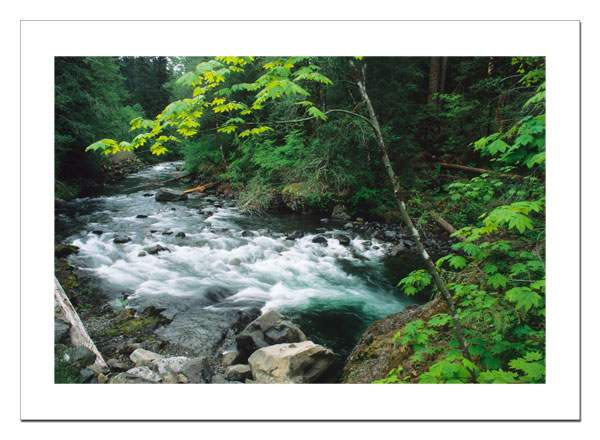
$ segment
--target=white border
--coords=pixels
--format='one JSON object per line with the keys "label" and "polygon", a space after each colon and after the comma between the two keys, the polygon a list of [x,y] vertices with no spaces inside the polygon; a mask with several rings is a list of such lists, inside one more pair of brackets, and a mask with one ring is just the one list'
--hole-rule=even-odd
{"label": "white border", "polygon": [[[23,110],[22,153],[22,208],[22,377],[22,419],[425,419],[575,419],[579,418],[579,300],[573,280],[578,279],[578,242],[559,236],[562,231],[571,230],[578,208],[578,157],[579,139],[578,110],[579,24],[575,22],[240,22],[162,22],[158,25],[150,22],[22,22],[22,106]],[[510,386],[492,385],[429,385],[387,386],[357,385],[251,386],[215,385],[160,386],[129,385],[103,386],[53,385],[52,350],[53,130],[53,57],[57,55],[197,55],[235,54],[272,55],[288,54],[417,56],[440,55],[545,55],[548,63],[548,307],[547,384]],[[35,128],[28,123],[29,109],[35,109]]]}

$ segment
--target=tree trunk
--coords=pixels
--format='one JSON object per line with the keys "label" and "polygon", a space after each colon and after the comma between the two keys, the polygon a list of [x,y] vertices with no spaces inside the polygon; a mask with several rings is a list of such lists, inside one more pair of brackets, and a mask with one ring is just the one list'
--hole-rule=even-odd
{"label": "tree trunk", "polygon": [[404,222],[410,231],[411,235],[417,246],[420,254],[425,264],[427,270],[433,278],[437,288],[445,300],[448,306],[453,324],[453,331],[459,344],[463,357],[469,360],[471,360],[458,315],[453,299],[444,282],[423,245],[418,232],[408,214],[403,198],[399,180],[394,172],[388,155],[387,150],[377,118],[366,90],[365,75],[366,64],[363,64],[361,75],[357,70],[352,59],[348,59],[356,83],[368,111],[370,122],[375,132],[380,155],[382,160],[395,196],[396,202]]}
{"label": "tree trunk", "polygon": [[441,63],[441,57],[431,57],[430,71],[429,84],[429,91],[428,102],[438,101],[434,95],[440,92]]}
{"label": "tree trunk", "polygon": [[219,131],[218,132],[219,127],[217,123],[216,130],[217,130],[216,133],[219,145],[220,151],[222,158],[223,163],[226,168],[228,166],[227,163],[224,152],[223,147],[221,135]]}

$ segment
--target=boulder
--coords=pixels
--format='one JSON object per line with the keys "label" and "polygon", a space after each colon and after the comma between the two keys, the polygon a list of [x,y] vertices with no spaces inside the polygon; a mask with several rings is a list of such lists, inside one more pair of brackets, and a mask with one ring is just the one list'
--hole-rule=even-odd
{"label": "boulder", "polygon": [[183,238],[187,237],[185,236],[187,235],[183,232],[180,232],[176,234],[176,237]]}
{"label": "boulder", "polygon": [[183,366],[181,370],[182,374],[190,381],[193,383],[208,383],[210,380],[211,372],[208,366],[208,360],[204,357],[197,357],[188,360]]}
{"label": "boulder", "polygon": [[157,244],[153,246],[148,248],[145,248],[145,252],[146,252],[152,255],[155,255],[162,251],[166,251],[171,252],[168,248],[161,246],[163,245]]}
{"label": "boulder", "polygon": [[136,350],[132,352],[130,356],[130,360],[137,366],[135,367],[150,365],[155,360],[164,358],[162,356],[153,352],[141,348],[137,348]]}
{"label": "boulder", "polygon": [[250,356],[249,363],[255,383],[311,383],[316,381],[334,361],[334,355],[332,351],[310,341],[296,343],[278,344],[259,349]]}
{"label": "boulder", "polygon": [[337,234],[333,237],[338,240],[341,245],[347,246],[349,245],[351,241],[350,238],[345,235],[341,234]]}
{"label": "boulder", "polygon": [[305,234],[303,232],[299,231],[295,231],[284,238],[287,240],[294,240],[302,238]]}
{"label": "boulder", "polygon": [[323,245],[327,245],[327,239],[324,237],[319,235],[319,236],[314,237],[312,241],[314,243],[318,243]]}
{"label": "boulder", "polygon": [[236,364],[238,365],[233,365],[227,368],[225,375],[225,378],[229,381],[243,382],[247,379],[252,379],[252,371],[249,365],[245,364]]}
{"label": "boulder", "polygon": [[83,369],[90,365],[94,363],[96,359],[96,355],[92,351],[86,347],[82,346],[76,347],[69,347],[63,352],[62,359],[66,362],[72,365],[77,369]]}
{"label": "boulder", "polygon": [[335,205],[332,212],[331,217],[333,219],[346,221],[351,219],[351,216],[346,212],[346,208],[342,205]]}
{"label": "boulder", "polygon": [[349,229],[353,229],[354,225],[352,222],[349,222],[344,225],[344,229],[351,230]]}
{"label": "boulder", "polygon": [[167,188],[160,188],[155,195],[155,200],[159,202],[178,201],[184,201],[188,199],[187,194],[183,194],[183,192]]}
{"label": "boulder", "polygon": [[140,214],[136,215],[136,218],[140,219],[147,218],[148,218],[148,215],[144,214]]}
{"label": "boulder", "polygon": [[127,364],[118,360],[118,359],[111,358],[106,361],[110,369],[116,371],[125,371],[131,368],[128,364]]}
{"label": "boulder", "polygon": [[265,313],[250,323],[236,338],[238,348],[240,352],[245,358],[258,349],[264,347],[271,345],[285,343],[306,341],[307,339],[303,332],[290,321],[285,319],[281,314],[274,310],[270,310]]}
{"label": "boulder", "polygon": [[61,343],[65,342],[70,328],[70,324],[64,320],[60,318],[55,318],[54,325],[55,343]]}
{"label": "boulder", "polygon": [[127,371],[127,374],[134,376],[148,382],[157,383],[162,380],[161,376],[157,373],[153,371],[147,366],[136,367],[131,369]]}
{"label": "boulder", "polygon": [[175,375],[181,373],[184,366],[189,360],[189,358],[182,356],[178,356],[176,357],[172,357],[152,360],[152,364],[157,368],[158,373],[163,374],[171,373]]}
{"label": "boulder", "polygon": [[132,241],[132,240],[130,237],[117,234],[114,238],[114,243],[119,244],[123,244]]}

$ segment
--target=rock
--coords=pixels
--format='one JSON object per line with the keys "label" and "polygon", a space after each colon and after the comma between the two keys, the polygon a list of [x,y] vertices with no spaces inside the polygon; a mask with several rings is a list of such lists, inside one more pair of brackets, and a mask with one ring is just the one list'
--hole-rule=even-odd
{"label": "rock", "polygon": [[79,248],[76,246],[68,244],[64,244],[60,243],[55,246],[55,256],[58,258],[63,258],[78,252]]}
{"label": "rock", "polygon": [[103,231],[101,230],[96,230],[92,231],[93,234],[98,235],[102,235],[103,233]]}
{"label": "rock", "polygon": [[251,232],[246,230],[244,230],[241,235],[243,237],[252,237],[255,235]]}
{"label": "rock", "polygon": [[118,359],[111,358],[106,361],[107,364],[111,370],[120,371],[125,371],[129,369],[130,369],[130,365],[127,364],[118,360]]}
{"label": "rock", "polygon": [[187,237],[185,236],[187,235],[183,232],[180,232],[176,234],[176,237],[183,238]]}
{"label": "rock", "polygon": [[96,372],[90,369],[86,368],[79,371],[78,380],[81,383],[86,383],[90,381],[96,374]]}
{"label": "rock", "polygon": [[252,379],[252,371],[249,365],[245,364],[236,364],[238,365],[233,365],[227,368],[225,375],[225,378],[229,381],[243,382],[247,379]]}
{"label": "rock", "polygon": [[226,384],[228,383],[224,376],[221,374],[215,374],[211,379],[210,383],[215,384]]}
{"label": "rock", "polygon": [[320,222],[325,224],[329,222],[329,219],[327,218],[323,218],[319,220],[321,221]]}
{"label": "rock", "polygon": [[157,368],[158,373],[163,374],[171,373],[176,375],[182,372],[184,366],[190,359],[181,355],[176,357],[172,357],[152,360],[152,364]]}
{"label": "rock", "polygon": [[149,365],[152,364],[152,361],[163,358],[163,356],[153,352],[138,347],[135,351],[133,351],[129,357],[132,362],[136,365],[136,367]]}
{"label": "rock", "polygon": [[97,377],[98,384],[103,384],[107,382],[108,381],[108,377],[102,373],[99,373]]}
{"label": "rock", "polygon": [[123,244],[132,241],[132,240],[130,237],[117,234],[113,239],[114,243],[119,244]]}
{"label": "rock", "polygon": [[67,206],[65,200],[55,197],[54,201],[54,205],[56,210],[66,209]]}
{"label": "rock", "polygon": [[162,378],[159,374],[153,371],[147,366],[136,367],[131,369],[126,372],[133,376],[137,377],[146,381],[156,383],[161,382]]}
{"label": "rock", "polygon": [[222,365],[227,366],[233,365],[234,364],[239,361],[241,357],[239,352],[236,348],[236,350],[232,350],[222,353],[221,360]]}
{"label": "rock", "polygon": [[64,343],[71,327],[69,323],[64,320],[60,318],[55,318],[54,324],[55,343]]}
{"label": "rock", "polygon": [[182,373],[187,379],[193,383],[205,383],[209,382],[210,376],[210,371],[208,367],[208,362],[206,358],[202,357],[198,357],[188,360],[182,368]]}
{"label": "rock", "polygon": [[418,320],[427,321],[433,316],[439,313],[448,313],[446,302],[437,294],[432,301],[420,306],[410,305],[400,312],[386,317],[375,322],[363,333],[345,362],[342,374],[342,383],[371,383],[376,380],[385,378],[390,371],[400,365],[403,367],[403,371],[407,374],[414,370],[411,358],[413,351],[400,343],[392,344],[393,336],[405,327],[407,323]]}
{"label": "rock", "polygon": [[385,231],[383,235],[386,240],[389,241],[394,240],[396,237],[396,232],[394,231],[388,230],[386,231]]}
{"label": "rock", "polygon": [[327,245],[327,239],[324,237],[319,235],[319,236],[314,237],[312,241],[314,243],[318,243],[323,245]]}
{"label": "rock", "polygon": [[402,242],[398,244],[391,246],[388,251],[388,254],[393,257],[397,256],[398,254],[402,252],[406,249]]}
{"label": "rock", "polygon": [[281,191],[282,200],[285,206],[294,211],[302,211],[304,208],[306,195],[310,194],[310,190],[306,184],[301,182],[290,184],[283,188],[282,193]]}
{"label": "rock", "polygon": [[365,220],[363,218],[359,217],[358,216],[355,220],[355,223],[361,224],[365,223]]}
{"label": "rock", "polygon": [[96,359],[96,355],[88,348],[83,346],[77,347],[68,347],[64,352],[62,357],[64,361],[69,363],[79,370],[83,369],[90,365],[94,363]]}
{"label": "rock", "polygon": [[349,222],[344,225],[344,229],[353,229],[354,225],[352,222]]}
{"label": "rock", "polygon": [[162,251],[166,251],[171,252],[168,248],[161,246],[163,245],[157,244],[153,246],[145,249],[146,252],[152,255],[155,255]]}
{"label": "rock", "polygon": [[108,383],[113,384],[127,384],[144,383],[148,384],[149,383],[154,383],[143,379],[135,375],[126,372],[122,372],[115,376],[110,379]]}
{"label": "rock", "polygon": [[295,231],[284,238],[287,240],[293,240],[291,241],[304,237],[305,234],[303,232],[299,231]]}
{"label": "rock", "polygon": [[142,257],[147,255],[147,252],[145,251],[141,251],[138,253],[138,257]]}
{"label": "rock", "polygon": [[146,193],[142,195],[145,197],[152,197],[155,195],[151,193]]}
{"label": "rock", "polygon": [[333,209],[331,216],[332,219],[340,220],[344,220],[344,221],[352,219],[351,218],[351,216],[347,214],[345,206],[341,205],[335,205]]}
{"label": "rock", "polygon": [[334,235],[334,238],[338,240],[341,245],[347,246],[349,245],[351,241],[350,238],[342,234],[338,234]]}
{"label": "rock", "polygon": [[164,231],[163,230],[162,235],[171,235],[174,233],[171,231]]}
{"label": "rock", "polygon": [[167,188],[160,188],[155,195],[155,200],[159,202],[178,201],[184,201],[188,199],[187,194],[183,194],[183,192]]}
{"label": "rock", "polygon": [[249,363],[255,383],[312,383],[327,370],[334,360],[334,355],[332,351],[310,341],[296,343],[277,344],[259,349],[250,356]]}
{"label": "rock", "polygon": [[142,219],[143,218],[148,218],[148,215],[142,214],[138,214],[137,216],[136,214],[136,218]]}
{"label": "rock", "polygon": [[238,348],[240,352],[245,358],[258,349],[266,346],[283,343],[307,341],[307,339],[303,332],[290,321],[285,319],[281,314],[274,310],[269,310],[249,324],[236,338]]}

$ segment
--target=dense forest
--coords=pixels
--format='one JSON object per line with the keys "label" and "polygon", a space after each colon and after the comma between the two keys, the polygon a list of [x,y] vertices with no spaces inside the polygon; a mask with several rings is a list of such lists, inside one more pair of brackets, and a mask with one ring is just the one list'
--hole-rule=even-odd
{"label": "dense forest", "polygon": [[[422,259],[422,268],[396,280],[404,295],[436,300],[443,306],[438,313],[410,321],[397,330],[387,344],[402,353],[387,375],[373,379],[379,383],[545,383],[545,58],[538,57],[59,57],[55,58],[55,195],[62,200],[88,196],[131,170],[114,172],[120,161],[137,164],[134,169],[168,160],[182,160],[192,186],[217,185],[239,195],[238,206],[243,215],[265,217],[283,211],[330,216],[333,210],[343,217],[382,224],[400,224]],[[428,248],[427,236],[451,242],[451,252],[441,255]]]}

